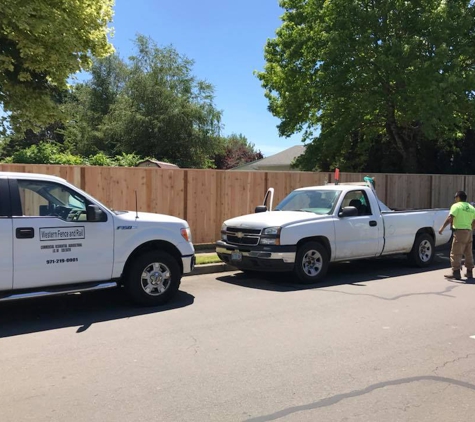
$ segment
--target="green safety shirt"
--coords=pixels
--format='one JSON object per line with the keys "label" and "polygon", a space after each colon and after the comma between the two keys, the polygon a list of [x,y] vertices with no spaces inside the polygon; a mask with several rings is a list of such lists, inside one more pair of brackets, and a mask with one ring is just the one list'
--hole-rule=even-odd
{"label": "green safety shirt", "polygon": [[459,202],[452,205],[450,209],[450,213],[453,217],[453,228],[458,230],[462,230],[466,229],[471,230],[472,228],[472,222],[475,218],[475,208],[471,205],[465,202]]}

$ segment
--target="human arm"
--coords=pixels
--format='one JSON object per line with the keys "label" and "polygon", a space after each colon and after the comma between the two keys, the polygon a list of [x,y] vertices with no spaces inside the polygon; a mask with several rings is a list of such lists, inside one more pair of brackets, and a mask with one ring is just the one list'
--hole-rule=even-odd
{"label": "human arm", "polygon": [[[440,236],[441,235],[446,226],[450,224],[452,227],[453,220],[453,216],[450,214],[449,214],[441,227],[439,231]],[[472,227],[474,227],[475,223],[475,219],[473,222],[472,220]]]}

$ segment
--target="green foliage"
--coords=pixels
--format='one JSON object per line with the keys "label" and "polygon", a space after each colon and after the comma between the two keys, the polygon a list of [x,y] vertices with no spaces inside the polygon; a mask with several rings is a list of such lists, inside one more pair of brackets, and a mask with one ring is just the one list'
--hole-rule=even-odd
{"label": "green foliage", "polygon": [[40,142],[40,143],[17,151],[11,156],[7,157],[3,161],[9,163],[34,164],[51,164],[74,165],[109,166],[127,166],[132,167],[137,165],[143,159],[135,154],[124,154],[113,157],[108,156],[101,152],[90,156],[86,158],[72,153],[61,145],[53,142]]}
{"label": "green foliage", "polygon": [[71,154],[68,152],[62,152],[59,144],[47,142],[43,142],[37,145],[33,145],[28,148],[17,151],[10,157],[5,160],[7,162],[29,164],[65,164],[78,165],[83,164],[82,158]]}
{"label": "green foliage", "polygon": [[455,144],[474,125],[475,59],[475,7],[472,1],[419,0],[415,1],[391,0],[382,1],[352,0],[280,0],[285,11],[275,39],[268,40],[265,51],[266,64],[264,71],[257,74],[266,92],[271,112],[282,120],[278,129],[284,137],[303,130],[303,140],[310,143],[305,155],[298,161],[303,168],[327,170],[336,166],[349,169],[364,170],[376,160],[372,152],[379,150],[380,159],[394,164],[400,171],[418,171],[427,145]]}
{"label": "green foliage", "polygon": [[144,160],[144,158],[132,153],[133,154],[129,154],[123,153],[121,155],[117,155],[114,159],[117,166],[131,167],[135,167],[139,164],[138,163]]}
{"label": "green foliage", "polygon": [[69,118],[64,131],[65,143],[70,150],[82,155],[92,155],[102,151],[109,156],[123,153],[149,156],[176,164],[181,167],[192,167],[207,168],[213,165],[213,158],[220,144],[221,114],[214,106],[214,90],[211,84],[196,78],[192,73],[193,61],[181,55],[172,47],[159,48],[152,40],[139,35],[136,40],[136,54],[126,62],[114,55],[105,59],[95,60],[91,72],[91,80],[84,84],[77,85],[63,109]]}
{"label": "green foliage", "polygon": [[90,67],[91,57],[102,57],[112,53],[112,48],[107,39],[109,30],[108,25],[111,21],[113,0],[64,0],[60,1],[40,0],[31,1],[17,0],[1,0],[0,5],[0,103],[8,114],[9,122],[15,130],[33,128],[46,125],[58,119],[60,114],[57,104],[58,95],[67,88],[67,80],[72,74]]}
{"label": "green foliage", "polygon": [[87,162],[88,164],[94,166],[113,166],[113,159],[112,159],[104,154],[104,153],[101,152],[87,158]]}
{"label": "green foliage", "polygon": [[197,80],[191,73],[192,61],[180,55],[171,47],[159,48],[150,39],[138,36],[136,43],[138,55],[131,57],[130,70],[123,94],[118,96],[117,100],[105,118],[100,128],[106,143],[126,152],[153,156],[160,160],[166,159],[182,167],[203,167],[209,155],[213,153],[220,127],[220,113],[213,107],[213,86],[203,81]]}
{"label": "green foliage", "polygon": [[[38,151],[43,141],[59,146],[61,153],[68,153],[76,157],[82,157],[84,165],[116,165],[133,166],[145,156],[176,164],[181,167],[202,168],[214,168],[217,153],[224,153],[226,140],[220,137],[221,123],[221,112],[214,106],[214,89],[212,85],[192,75],[193,61],[181,55],[172,47],[159,48],[152,40],[139,35],[136,40],[136,53],[126,61],[115,54],[93,60],[88,81],[74,85],[70,91],[61,92],[57,99],[62,116],[61,121],[37,131],[16,131],[0,150],[0,159],[34,160],[48,162],[48,160],[60,161],[57,154],[41,155]],[[242,149],[252,154],[254,146],[246,141],[241,145],[227,146],[232,150]]]}

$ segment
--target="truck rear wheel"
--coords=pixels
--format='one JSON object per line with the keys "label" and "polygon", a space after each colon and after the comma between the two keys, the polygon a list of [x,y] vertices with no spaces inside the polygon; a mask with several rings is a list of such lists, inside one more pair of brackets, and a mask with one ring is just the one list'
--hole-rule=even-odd
{"label": "truck rear wheel", "polygon": [[164,304],[170,300],[177,292],[180,284],[181,276],[180,268],[177,262],[170,254],[160,251],[150,251],[138,256],[131,265],[127,273],[125,283],[125,287],[132,300],[138,304],[146,306],[155,306]]}
{"label": "truck rear wheel", "polygon": [[422,233],[417,235],[412,249],[408,256],[410,263],[416,266],[421,268],[429,266],[432,263],[435,256],[435,248],[434,239],[428,233]]}
{"label": "truck rear wheel", "polygon": [[328,253],[325,247],[321,244],[317,242],[307,242],[300,247],[297,253],[294,271],[300,281],[305,284],[311,284],[322,280],[326,274],[329,262]]}

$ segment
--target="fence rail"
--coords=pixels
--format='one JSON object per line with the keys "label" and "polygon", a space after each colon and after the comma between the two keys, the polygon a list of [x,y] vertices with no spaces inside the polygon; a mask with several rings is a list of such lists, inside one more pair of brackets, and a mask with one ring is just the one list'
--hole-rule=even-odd
{"label": "fence rail", "polygon": [[[218,239],[222,222],[229,218],[253,212],[255,206],[261,203],[268,187],[275,187],[275,205],[294,189],[306,186],[320,185],[333,179],[332,173],[292,172],[235,172],[216,170],[173,169],[38,165],[0,164],[0,171],[8,171],[49,174],[61,177],[92,195],[111,208],[119,210],[135,210],[135,190],[137,194],[137,203],[139,211],[169,214],[186,219],[191,226],[195,243],[211,243]],[[386,174],[371,174],[375,179],[377,192],[380,199],[391,208],[447,208],[452,204],[454,192],[461,189],[466,191],[470,200],[475,198],[475,176],[452,175]],[[341,173],[340,182],[355,182],[362,181],[365,173]]]}

